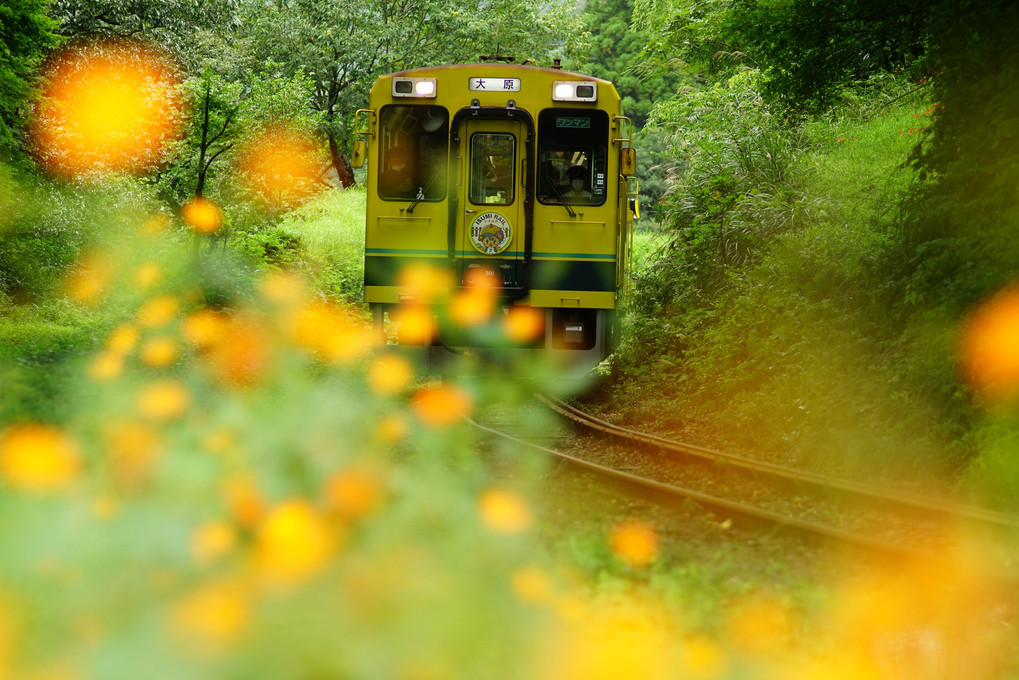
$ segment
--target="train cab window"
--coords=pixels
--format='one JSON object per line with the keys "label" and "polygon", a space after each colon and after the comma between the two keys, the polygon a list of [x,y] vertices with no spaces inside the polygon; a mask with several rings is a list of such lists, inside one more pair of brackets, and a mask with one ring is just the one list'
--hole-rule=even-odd
{"label": "train cab window", "polygon": [[439,105],[395,105],[383,107],[379,113],[380,135],[378,173],[378,193],[381,198],[389,200],[406,200],[442,201],[446,194],[448,158],[449,119],[447,110]]}
{"label": "train cab window", "polygon": [[515,174],[515,138],[511,133],[478,133],[471,135],[471,150],[469,201],[476,205],[508,205],[514,202]]}
{"label": "train cab window", "polygon": [[576,109],[546,109],[538,115],[538,199],[543,203],[564,203],[584,205],[600,205],[605,202],[607,183],[608,116],[605,112]]}

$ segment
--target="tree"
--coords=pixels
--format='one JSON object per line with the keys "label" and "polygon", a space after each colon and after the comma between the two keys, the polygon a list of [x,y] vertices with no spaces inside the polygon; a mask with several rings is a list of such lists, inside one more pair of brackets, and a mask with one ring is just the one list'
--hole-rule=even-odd
{"label": "tree", "polygon": [[355,182],[348,158],[354,111],[366,105],[368,91],[376,78],[383,73],[432,64],[472,60],[512,45],[517,57],[538,59],[573,55],[580,44],[573,38],[580,34],[579,24],[568,5],[541,7],[509,0],[463,2],[458,0],[423,0],[411,3],[400,0],[350,0],[338,3],[332,0],[246,0],[240,14],[244,34],[251,42],[254,60],[280,63],[289,74],[305,73],[313,82],[312,108],[322,115],[322,130],[328,142],[332,163],[343,186],[349,186]]}
{"label": "tree", "polygon": [[59,38],[56,34],[57,24],[47,13],[49,3],[45,0],[4,0],[0,5],[0,156],[14,156],[17,152],[17,143],[15,137],[22,123],[22,109],[31,92],[33,75],[36,67],[48,50],[58,43]]}

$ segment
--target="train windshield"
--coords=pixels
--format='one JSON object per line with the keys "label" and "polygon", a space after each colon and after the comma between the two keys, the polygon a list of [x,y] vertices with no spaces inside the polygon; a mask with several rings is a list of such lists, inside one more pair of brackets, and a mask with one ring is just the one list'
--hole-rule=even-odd
{"label": "train windshield", "polygon": [[394,105],[382,107],[379,115],[380,145],[380,157],[378,165],[378,193],[381,198],[389,200],[405,200],[441,201],[446,195],[449,124],[448,112],[443,107],[431,105]]}
{"label": "train windshield", "polygon": [[538,198],[543,203],[564,203],[586,205],[601,205],[605,202],[607,181],[608,115],[602,111],[589,111],[574,109],[546,109],[538,115]]}
{"label": "train windshield", "polygon": [[513,203],[515,183],[515,138],[512,134],[500,133],[475,133],[471,138],[471,162],[469,198],[472,204],[509,205]]}

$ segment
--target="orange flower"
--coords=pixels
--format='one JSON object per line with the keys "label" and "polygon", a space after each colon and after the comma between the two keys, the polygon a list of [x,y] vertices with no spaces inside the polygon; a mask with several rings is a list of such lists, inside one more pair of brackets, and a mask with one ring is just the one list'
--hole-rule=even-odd
{"label": "orange flower", "polygon": [[230,525],[221,521],[212,521],[201,526],[192,534],[191,549],[192,555],[197,563],[201,565],[208,565],[230,553],[237,546],[237,531]]}
{"label": "orange flower", "polygon": [[224,491],[230,512],[240,526],[250,529],[260,522],[265,514],[266,504],[254,480],[249,477],[242,476],[230,478],[226,482]]}
{"label": "orange flower", "polygon": [[376,431],[378,439],[385,444],[392,444],[400,441],[407,435],[408,425],[406,419],[400,415],[391,415],[384,418],[378,423]]}
{"label": "orange flower", "polygon": [[457,422],[470,412],[472,404],[470,396],[461,388],[453,385],[426,386],[416,392],[412,401],[412,408],[419,419],[425,424],[431,427],[440,428],[448,427]]}
{"label": "orange flower", "polygon": [[414,303],[415,304],[404,303],[390,315],[391,320],[397,325],[397,333],[401,344],[423,344],[431,340],[435,333],[435,326],[431,310],[426,306]]}
{"label": "orange flower", "polygon": [[304,281],[299,277],[291,273],[285,272],[271,271],[263,276],[259,283],[259,291],[266,300],[284,305],[291,306],[298,304],[304,297],[306,287]]}
{"label": "orange flower", "polygon": [[521,498],[514,493],[503,489],[492,488],[485,491],[480,498],[479,503],[480,514],[485,525],[489,528],[499,533],[520,533],[528,529],[532,522],[532,516],[530,510]]}
{"label": "orange flower", "polygon": [[429,304],[438,300],[446,295],[453,282],[451,273],[448,269],[437,267],[428,264],[420,263],[407,266],[400,270],[397,283],[401,289],[405,289],[408,296],[420,304]]}
{"label": "orange flower", "polygon": [[121,355],[111,352],[103,352],[94,358],[88,367],[87,372],[90,377],[97,381],[105,381],[110,380],[120,375],[123,371],[124,360]]}
{"label": "orange flower", "polygon": [[173,608],[172,619],[176,631],[190,638],[214,647],[220,647],[234,643],[243,633],[249,624],[251,616],[251,597],[247,588],[239,582],[232,580],[220,580],[200,587],[189,594]]}
{"label": "orange flower", "polygon": [[0,477],[13,487],[21,490],[39,492],[49,492],[67,488],[77,477],[80,466],[80,456],[77,446],[61,431],[49,426],[36,424],[23,424],[11,427],[0,436]]}
{"label": "orange flower", "polygon": [[113,476],[119,484],[129,487],[139,487],[149,480],[156,460],[160,443],[158,434],[146,424],[135,421],[114,423],[104,433],[104,441],[109,451]]}
{"label": "orange flower", "polygon": [[540,604],[549,602],[554,594],[554,589],[551,581],[545,572],[535,567],[523,567],[513,572],[511,581],[514,592],[520,600],[533,604]]}
{"label": "orange flower", "polygon": [[159,265],[153,262],[147,262],[140,266],[135,274],[135,282],[140,290],[145,290],[156,284],[162,277],[162,270]]}
{"label": "orange flower", "polygon": [[349,521],[359,519],[374,513],[382,504],[385,494],[385,480],[379,471],[366,468],[352,468],[336,474],[329,478],[326,484],[326,492],[328,507],[341,518]]}
{"label": "orange flower", "polygon": [[206,358],[214,376],[223,384],[233,387],[244,387],[252,385],[263,375],[271,360],[271,352],[270,339],[267,331],[257,319],[243,317],[234,317],[220,326],[220,335],[213,340]]}
{"label": "orange flower", "polygon": [[323,185],[319,182],[325,166],[318,141],[301,131],[285,126],[277,126],[259,132],[241,149],[239,167],[241,180],[246,189],[265,206],[274,209],[289,208],[299,205],[321,190]]}
{"label": "orange flower", "polygon": [[178,418],[184,414],[190,402],[190,395],[184,386],[178,382],[171,380],[165,380],[150,384],[141,391],[138,400],[138,410],[142,416],[155,420],[170,420]]}
{"label": "orange flower", "polygon": [[610,537],[610,546],[612,551],[620,560],[633,567],[644,567],[650,564],[658,557],[658,539],[655,530],[647,523],[636,521],[628,521],[617,525],[613,528]]}
{"label": "orange flower", "polygon": [[494,290],[490,288],[478,288],[476,289],[468,289],[458,292],[451,301],[449,307],[450,318],[457,324],[463,326],[477,326],[488,322],[492,317],[495,311],[495,299]]}
{"label": "orange flower", "polygon": [[182,326],[182,333],[186,340],[200,349],[207,349],[217,342],[229,322],[229,317],[224,313],[208,308],[203,308],[188,315],[184,320]]}
{"label": "orange flower", "polygon": [[517,343],[531,342],[543,336],[545,329],[545,316],[543,310],[525,306],[512,306],[503,320],[504,331],[509,339]]}
{"label": "orange flower", "polygon": [[64,289],[66,294],[72,301],[85,305],[93,305],[99,301],[109,288],[113,274],[113,266],[108,257],[100,253],[93,252],[83,255],[67,274],[64,281]]}
{"label": "orange flower", "polygon": [[271,510],[258,526],[256,533],[256,559],[262,573],[268,581],[285,584],[301,581],[312,576],[324,567],[332,555],[336,542],[335,537],[322,519],[306,501],[292,500],[280,504]]}
{"label": "orange flower", "polygon": [[162,367],[170,364],[177,358],[177,350],[176,345],[172,339],[165,337],[159,337],[148,340],[142,348],[140,355],[143,362],[151,367]]}
{"label": "orange flower", "polygon": [[988,399],[997,402],[1009,401],[1019,395],[1019,303],[1019,284],[1004,290],[972,313],[963,330],[962,345],[963,366],[969,382]]}
{"label": "orange flower", "polygon": [[175,318],[179,309],[179,304],[176,298],[171,295],[167,294],[155,297],[144,304],[139,311],[138,316],[139,323],[146,328],[157,328],[165,325]]}
{"label": "orange flower", "polygon": [[112,331],[106,342],[106,347],[110,352],[120,354],[125,354],[131,351],[137,344],[139,337],[139,332],[137,328],[131,325],[121,325]]}
{"label": "orange flower", "polygon": [[77,43],[54,54],[43,67],[42,91],[31,133],[39,158],[50,171],[64,177],[86,176],[95,173],[143,171],[160,160],[169,142],[176,137],[183,119],[181,81],[176,69],[164,54],[138,42],[106,40],[93,43]]}
{"label": "orange flower", "polygon": [[401,392],[409,386],[414,374],[413,368],[409,361],[399,356],[388,354],[377,357],[370,365],[368,371],[368,382],[373,392],[384,396],[393,395]]}
{"label": "orange flower", "polygon": [[222,225],[223,215],[222,211],[218,205],[202,197],[195,197],[186,203],[181,210],[181,216],[185,223],[192,227],[198,234],[211,234],[219,230]]}
{"label": "orange flower", "polygon": [[294,328],[294,338],[299,345],[313,352],[324,360],[339,363],[351,362],[363,356],[370,350],[371,344],[370,334],[364,324],[356,320],[350,312],[332,303],[319,300],[304,305],[296,314]]}

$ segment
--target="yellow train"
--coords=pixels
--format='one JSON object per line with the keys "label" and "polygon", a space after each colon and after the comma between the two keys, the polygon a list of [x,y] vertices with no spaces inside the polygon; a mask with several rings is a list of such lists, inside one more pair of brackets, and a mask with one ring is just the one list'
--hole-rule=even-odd
{"label": "yellow train", "polygon": [[620,114],[620,97],[610,82],[566,71],[523,64],[486,62],[413,69],[380,77],[370,91],[369,108],[357,112],[354,165],[368,163],[364,290],[378,340],[416,354],[423,370],[439,374],[463,370],[463,357],[477,357],[482,364],[517,365],[535,358],[575,372],[589,370],[611,352],[618,333],[616,312],[628,274],[633,219],[639,216],[630,120]]}

